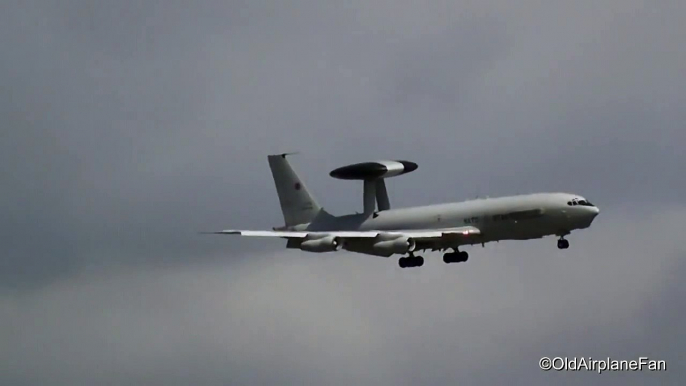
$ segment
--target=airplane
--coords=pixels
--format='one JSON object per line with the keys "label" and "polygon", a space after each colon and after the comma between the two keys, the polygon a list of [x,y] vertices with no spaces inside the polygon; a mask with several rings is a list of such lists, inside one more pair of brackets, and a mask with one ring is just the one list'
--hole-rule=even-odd
{"label": "airplane", "polygon": [[288,153],[267,156],[286,225],[268,230],[227,230],[202,233],[282,238],[287,240],[286,248],[318,253],[331,252],[342,250],[388,258],[395,254],[404,255],[397,261],[401,268],[422,267],[425,259],[414,252],[453,250],[442,255],[445,264],[467,262],[469,255],[458,247],[508,240],[527,240],[553,236],[559,237],[557,244],[558,249],[567,249],[570,243],[565,237],[573,231],[588,228],[599,213],[599,208],[580,195],[568,193],[540,193],[491,198],[479,198],[467,201],[415,207],[391,209],[384,179],[412,172],[418,168],[418,164],[408,161],[380,161],[359,163],[335,169],[329,175],[339,179],[364,181],[363,203],[365,212],[338,216],[332,215],[322,208],[312,196],[287,159]]}

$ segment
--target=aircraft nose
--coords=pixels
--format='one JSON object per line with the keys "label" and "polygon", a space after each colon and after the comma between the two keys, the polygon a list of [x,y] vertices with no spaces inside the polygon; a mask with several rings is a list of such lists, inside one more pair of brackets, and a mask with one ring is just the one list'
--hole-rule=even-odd
{"label": "aircraft nose", "polygon": [[581,207],[585,210],[579,212],[578,223],[581,229],[589,227],[594,221],[596,217],[599,213],[599,209],[596,207]]}
{"label": "aircraft nose", "polygon": [[590,222],[591,222],[596,218],[600,211],[599,210],[597,207],[590,207]]}

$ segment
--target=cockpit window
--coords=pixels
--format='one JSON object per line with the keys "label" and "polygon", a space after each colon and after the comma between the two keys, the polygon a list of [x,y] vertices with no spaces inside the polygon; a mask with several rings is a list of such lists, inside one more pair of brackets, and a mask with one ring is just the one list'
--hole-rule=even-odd
{"label": "cockpit window", "polygon": [[567,204],[572,206],[576,205],[593,207],[594,206],[591,202],[584,199],[578,200],[580,199],[574,199],[567,203]]}

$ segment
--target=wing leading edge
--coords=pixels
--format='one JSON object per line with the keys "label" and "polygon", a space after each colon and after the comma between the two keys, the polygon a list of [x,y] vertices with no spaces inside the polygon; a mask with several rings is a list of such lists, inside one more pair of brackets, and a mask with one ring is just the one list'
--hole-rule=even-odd
{"label": "wing leading edge", "polygon": [[274,237],[292,239],[316,238],[320,237],[333,236],[346,239],[373,238],[380,236],[393,237],[391,236],[406,237],[420,240],[425,239],[434,239],[448,237],[465,237],[478,235],[482,234],[478,228],[471,226],[420,230],[364,231],[278,231],[256,230],[226,230],[214,232],[207,232],[210,234],[221,234],[238,235],[252,237]]}

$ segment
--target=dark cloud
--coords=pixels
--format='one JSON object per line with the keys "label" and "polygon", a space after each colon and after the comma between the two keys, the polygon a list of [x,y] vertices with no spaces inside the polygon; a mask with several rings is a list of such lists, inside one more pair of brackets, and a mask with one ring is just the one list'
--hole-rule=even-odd
{"label": "dark cloud", "polygon": [[[0,112],[4,128],[0,145],[0,214],[0,321],[3,332],[1,383],[23,384],[40,382],[189,383],[453,383],[458,379],[487,384],[504,380],[526,384],[665,381],[677,380],[678,369],[665,375],[540,373],[535,362],[542,355],[585,355],[629,358],[644,354],[677,362],[683,355],[677,327],[684,310],[678,278],[684,269],[678,230],[683,228],[684,188],[680,143],[686,142],[685,90],[682,2],[579,1],[566,4],[443,2],[419,5],[408,1],[284,4],[266,1],[125,1],[103,4],[73,0],[61,2],[9,1],[0,6]],[[419,171],[390,182],[392,205],[401,206],[537,191],[571,191],[586,195],[604,211],[592,229],[574,236],[571,250],[559,254],[549,242],[501,243],[476,252],[474,262],[454,270],[433,263],[416,272],[398,271],[395,262],[353,255],[327,257],[281,252],[282,242],[200,237],[195,232],[233,227],[267,228],[282,222],[265,154],[293,150],[305,152],[292,160],[322,204],[337,214],[361,209],[360,185],[329,179],[328,171],[345,163],[381,158],[406,158],[420,163]]]}
{"label": "dark cloud", "polygon": [[[402,271],[390,261],[349,254],[308,257],[292,251],[249,255],[250,261],[242,264],[188,265],[184,268],[102,271],[59,282],[42,291],[4,298],[0,304],[4,316],[0,325],[5,346],[13,348],[3,371],[8,380],[132,383],[159,384],[196,382],[205,384],[306,383],[349,384],[451,384],[460,381],[472,384],[490,384],[506,380],[518,384],[605,384],[610,380],[622,384],[675,384],[683,375],[679,367],[683,343],[678,332],[685,301],[679,281],[684,271],[684,248],[677,240],[683,209],[661,208],[652,219],[629,214],[608,214],[596,231],[575,236],[570,254],[553,250],[551,240],[530,244],[509,242],[472,250],[474,261],[460,270],[447,270],[437,257],[419,271]],[[585,356],[630,359],[645,356],[668,361],[668,373],[626,374],[544,373],[537,368],[541,356]],[[664,228],[662,235],[641,232],[645,228]],[[654,244],[662,245],[664,254],[653,255]]]}

